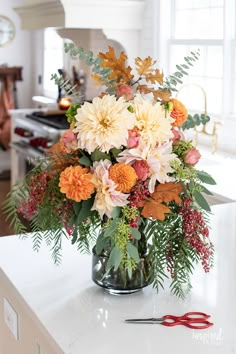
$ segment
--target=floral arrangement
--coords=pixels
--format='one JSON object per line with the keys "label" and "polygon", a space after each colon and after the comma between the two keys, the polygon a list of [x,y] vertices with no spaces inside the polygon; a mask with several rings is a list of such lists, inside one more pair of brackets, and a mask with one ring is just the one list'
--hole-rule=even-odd
{"label": "floral arrangement", "polygon": [[[197,124],[205,124],[209,117],[188,114],[186,107],[177,99],[173,97],[173,93],[187,71],[198,58],[198,53],[193,52],[185,59],[185,63],[177,66],[177,72],[165,79],[161,70],[155,68],[156,62],[149,57],[145,59],[135,58],[135,70],[126,64],[127,56],[122,52],[117,58],[113,48],[109,47],[108,53],[100,53],[96,59],[91,52],[85,53],[82,48],[77,49],[71,44],[65,48],[73,55],[78,55],[93,67],[95,81],[105,86],[107,90],[90,102],[74,102],[67,111],[68,130],[63,133],[59,141],[49,149],[45,160],[40,162],[29,174],[23,182],[12,190],[5,207],[17,234],[24,234],[26,230],[22,217],[30,222],[34,249],[38,250],[43,239],[51,248],[55,262],[60,261],[63,236],[71,238],[71,242],[81,251],[89,251],[93,246],[96,253],[106,255],[108,259],[107,273],[113,269],[124,269],[131,278],[144,253],[148,253],[151,266],[149,272],[150,281],[157,288],[164,285],[165,278],[169,278],[172,292],[178,296],[184,296],[191,285],[190,276],[195,264],[200,262],[205,272],[209,272],[213,257],[213,246],[209,238],[207,219],[210,208],[203,194],[211,194],[203,184],[215,184],[213,178],[205,172],[197,170],[196,165],[201,156],[190,140],[185,139],[183,131]],[[74,90],[68,82],[64,83],[54,74],[54,81],[65,87],[73,99]]]}

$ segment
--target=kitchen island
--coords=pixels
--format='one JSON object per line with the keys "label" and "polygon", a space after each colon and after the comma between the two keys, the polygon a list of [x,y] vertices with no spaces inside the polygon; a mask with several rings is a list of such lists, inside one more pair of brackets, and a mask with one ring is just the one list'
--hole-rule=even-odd
{"label": "kitchen island", "polygon": [[[91,256],[81,254],[65,239],[63,243],[63,256],[61,266],[54,265],[47,247],[43,245],[38,253],[32,251],[32,242],[30,235],[24,241],[17,236],[0,237],[0,354],[122,354],[135,354],[178,353],[227,354],[236,352],[235,320],[236,316],[236,202],[212,206],[210,237],[215,246],[215,264],[210,273],[205,274],[201,267],[197,267],[192,277],[192,291],[184,301],[170,294],[168,287],[158,293],[150,286],[141,291],[131,295],[116,296],[108,294],[94,284],[91,279]],[[182,326],[170,327],[142,324],[128,324],[123,321],[127,318],[160,317],[166,314],[180,315],[189,311],[201,311],[211,315],[210,320],[215,324],[206,330],[193,330]]]}

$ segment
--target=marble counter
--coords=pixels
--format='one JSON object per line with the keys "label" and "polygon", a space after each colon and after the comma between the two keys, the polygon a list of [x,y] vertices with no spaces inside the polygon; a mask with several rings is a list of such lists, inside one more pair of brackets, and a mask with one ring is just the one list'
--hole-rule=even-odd
{"label": "marble counter", "polygon": [[[31,315],[30,317],[34,323],[38,324],[43,332],[54,345],[49,353],[39,349],[40,345],[37,339],[37,349],[31,353],[52,354],[56,353],[77,354],[133,354],[180,353],[227,354],[236,352],[235,320],[236,312],[236,203],[229,204],[215,205],[212,209],[213,214],[210,219],[211,229],[210,234],[216,250],[215,259],[215,266],[209,274],[205,274],[201,268],[196,268],[192,280],[193,290],[184,301],[171,295],[168,288],[157,293],[150,287],[131,295],[119,296],[109,295],[95,285],[91,279],[91,257],[87,255],[81,255],[66,239],[63,245],[63,258],[60,266],[55,266],[50,257],[48,249],[43,246],[39,253],[32,252],[32,239],[21,240],[18,236],[0,237],[0,270],[4,278],[8,281],[15,295],[12,300],[20,298]],[[215,325],[205,330],[192,330],[183,326],[167,327],[156,325],[147,325],[128,324],[123,321],[127,318],[160,317],[166,313],[179,315],[188,311],[201,311],[210,314]],[[2,352],[0,343],[0,354],[17,354],[22,352]],[[21,340],[19,327],[19,337],[18,341],[11,337],[17,346]],[[7,296],[2,287],[2,297]],[[16,304],[12,304],[17,313]],[[0,334],[0,342],[4,340]],[[2,285],[0,276],[0,290]]]}

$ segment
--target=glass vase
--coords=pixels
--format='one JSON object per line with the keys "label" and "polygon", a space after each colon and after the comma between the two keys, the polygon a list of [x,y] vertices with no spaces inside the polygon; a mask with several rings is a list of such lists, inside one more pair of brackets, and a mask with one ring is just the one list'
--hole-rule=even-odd
{"label": "glass vase", "polygon": [[97,285],[101,287],[106,291],[111,294],[118,295],[130,294],[138,291],[147,286],[151,284],[150,275],[149,268],[150,270],[150,265],[148,259],[148,254],[146,254],[140,258],[140,261],[135,270],[133,270],[131,278],[130,278],[127,270],[120,267],[115,271],[113,267],[108,273],[107,269],[108,255],[97,255],[94,246],[92,257],[92,279]]}

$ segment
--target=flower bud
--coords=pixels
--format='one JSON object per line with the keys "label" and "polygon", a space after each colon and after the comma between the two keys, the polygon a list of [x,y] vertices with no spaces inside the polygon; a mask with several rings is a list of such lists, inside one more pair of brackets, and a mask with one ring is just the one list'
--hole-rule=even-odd
{"label": "flower bud", "polygon": [[149,167],[146,161],[142,160],[137,160],[132,166],[137,174],[138,180],[144,181],[148,178],[149,168]]}
{"label": "flower bud", "polygon": [[186,151],[184,159],[184,162],[190,165],[195,165],[199,160],[201,156],[200,152],[194,147]]}
{"label": "flower bud", "polygon": [[133,89],[131,86],[127,85],[123,85],[123,86],[118,87],[117,92],[117,97],[123,97],[128,101],[133,99],[134,98],[134,94]]}
{"label": "flower bud", "polygon": [[129,135],[127,142],[127,147],[130,148],[134,148],[138,146],[139,140],[139,134],[137,130],[133,129],[128,131]]}
{"label": "flower bud", "polygon": [[68,130],[63,133],[61,138],[65,146],[68,151],[73,151],[77,149],[78,147],[78,140],[77,142],[76,134],[73,133],[72,130]]}

